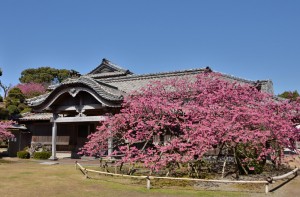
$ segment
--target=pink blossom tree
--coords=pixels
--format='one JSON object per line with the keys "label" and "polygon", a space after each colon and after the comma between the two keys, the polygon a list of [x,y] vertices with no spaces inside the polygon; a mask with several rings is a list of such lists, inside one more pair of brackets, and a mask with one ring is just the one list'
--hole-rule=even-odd
{"label": "pink blossom tree", "polygon": [[0,142],[8,139],[14,137],[14,135],[10,132],[8,130],[9,126],[10,128],[12,124],[12,121],[0,121]]}
{"label": "pink blossom tree", "polygon": [[108,145],[107,140],[113,137],[115,153],[124,155],[121,161],[133,163],[140,162],[153,171],[163,168],[172,169],[182,163],[190,163],[192,167],[193,162],[200,161],[209,151],[218,149],[220,154],[232,154],[235,161],[237,172],[241,171],[247,173],[252,165],[264,162],[267,156],[271,155],[274,162],[280,161],[283,147],[289,147],[294,148],[294,142],[299,134],[294,126],[293,118],[299,114],[299,104],[286,101],[277,101],[270,95],[260,92],[253,86],[224,80],[220,75],[213,73],[203,73],[198,75],[195,80],[174,78],[163,81],[158,81],[128,96],[124,101],[121,112],[109,118],[98,127],[96,132],[89,136],[89,140],[82,149],[81,153],[101,156],[105,154]]}
{"label": "pink blossom tree", "polygon": [[45,93],[46,92],[46,88],[41,84],[37,83],[22,83],[24,84],[19,84],[15,87],[18,87],[22,92],[25,96],[27,98],[31,98],[37,96],[38,96]]}

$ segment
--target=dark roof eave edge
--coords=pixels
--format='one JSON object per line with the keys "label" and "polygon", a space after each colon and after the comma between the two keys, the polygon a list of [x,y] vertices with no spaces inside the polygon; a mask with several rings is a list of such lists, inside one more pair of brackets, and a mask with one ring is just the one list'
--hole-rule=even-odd
{"label": "dark roof eave edge", "polygon": [[[94,92],[100,97],[101,97],[105,100],[111,102],[118,102],[123,100],[123,96],[122,95],[118,96],[114,95],[113,94],[106,91],[102,88],[101,87],[97,87],[101,92],[95,91],[96,87],[93,87],[89,83],[82,81],[76,81],[68,83],[63,83],[59,85],[59,86],[49,93],[47,93],[43,95],[29,99],[26,100],[27,103],[32,107],[37,106],[43,103],[50,97],[53,95],[58,94],[62,89],[67,88],[65,87],[72,88],[75,84],[81,85],[90,89]],[[113,89],[117,90],[119,89],[111,85],[101,82],[100,84],[104,86],[106,86]],[[89,80],[99,84],[99,83],[88,77],[83,77],[83,79]],[[39,100],[40,98],[40,101],[35,104],[34,103],[35,100]],[[107,96],[105,96],[100,92],[107,94]],[[30,103],[33,102],[33,103],[31,106]]]}

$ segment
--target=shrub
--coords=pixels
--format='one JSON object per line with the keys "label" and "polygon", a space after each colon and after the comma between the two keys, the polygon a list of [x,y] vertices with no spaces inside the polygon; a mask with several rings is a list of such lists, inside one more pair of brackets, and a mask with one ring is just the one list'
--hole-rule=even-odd
{"label": "shrub", "polygon": [[247,170],[249,174],[260,174],[262,173],[264,168],[265,162],[261,162],[255,160],[251,161],[248,165],[247,167],[246,165],[246,170]]}
{"label": "shrub", "polygon": [[36,159],[49,159],[51,156],[51,152],[48,152],[45,151],[41,152],[35,152],[33,158]]}
{"label": "shrub", "polygon": [[19,88],[15,87],[11,89],[10,89],[8,93],[8,96],[7,97],[9,98],[18,100],[21,104],[22,103],[25,101],[25,97],[21,90]]}
{"label": "shrub", "polygon": [[9,111],[5,108],[0,108],[0,119],[3,120],[7,120],[9,117]]}
{"label": "shrub", "polygon": [[29,152],[25,151],[20,151],[18,152],[17,153],[17,157],[23,159],[29,159],[30,157],[30,156]]}
{"label": "shrub", "polygon": [[20,112],[23,113],[31,112],[32,109],[28,107],[26,108],[25,108]]}
{"label": "shrub", "polygon": [[20,112],[17,106],[15,105],[9,105],[7,108],[7,109],[9,113],[9,115],[15,115],[19,113]]}

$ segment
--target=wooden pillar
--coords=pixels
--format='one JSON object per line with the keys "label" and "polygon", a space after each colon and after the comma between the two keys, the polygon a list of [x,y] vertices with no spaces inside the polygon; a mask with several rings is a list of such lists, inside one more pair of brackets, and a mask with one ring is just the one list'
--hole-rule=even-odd
{"label": "wooden pillar", "polygon": [[58,114],[54,113],[53,114],[52,132],[52,154],[50,158],[48,159],[53,160],[57,160],[58,158],[56,156],[56,147],[57,131],[57,125],[56,120],[58,116]]}
{"label": "wooden pillar", "polygon": [[265,193],[268,194],[269,192],[269,183],[266,183],[265,188]]}
{"label": "wooden pillar", "polygon": [[151,189],[151,185],[150,178],[148,175],[146,178],[146,185],[147,189]]}
{"label": "wooden pillar", "polygon": [[[113,150],[113,139],[112,134],[108,139],[108,156],[110,156],[112,154]],[[109,131],[110,133],[111,135],[111,130]],[[109,128],[110,130],[110,127]]]}
{"label": "wooden pillar", "polygon": [[113,138],[111,137],[109,138],[108,139],[108,155],[111,155],[113,151]]}

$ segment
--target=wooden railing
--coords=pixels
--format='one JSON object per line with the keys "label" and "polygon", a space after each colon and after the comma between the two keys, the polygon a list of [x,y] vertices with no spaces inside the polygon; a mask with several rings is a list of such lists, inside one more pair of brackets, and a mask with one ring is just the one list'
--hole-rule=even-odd
{"label": "wooden railing", "polygon": [[[40,143],[44,145],[51,145],[52,143],[52,136],[32,136],[32,143]],[[59,145],[69,145],[70,136],[56,136],[56,144]]]}
{"label": "wooden railing", "polygon": [[274,177],[269,177],[265,180],[251,181],[244,181],[224,180],[213,180],[203,179],[187,178],[167,177],[146,176],[137,176],[129,175],[114,173],[99,171],[83,168],[76,160],[75,164],[75,168],[80,170],[84,174],[86,178],[90,178],[88,174],[89,172],[101,174],[114,176],[125,177],[141,179],[145,179],[146,181],[146,185],[147,189],[151,189],[151,180],[157,179],[178,180],[192,181],[203,182],[225,183],[234,183],[243,184],[247,183],[252,184],[265,184],[265,193],[269,193],[269,185],[275,182],[275,180],[279,180],[284,179],[290,176],[290,175],[294,175],[297,176],[297,174],[298,168],[295,169],[283,175]]}

